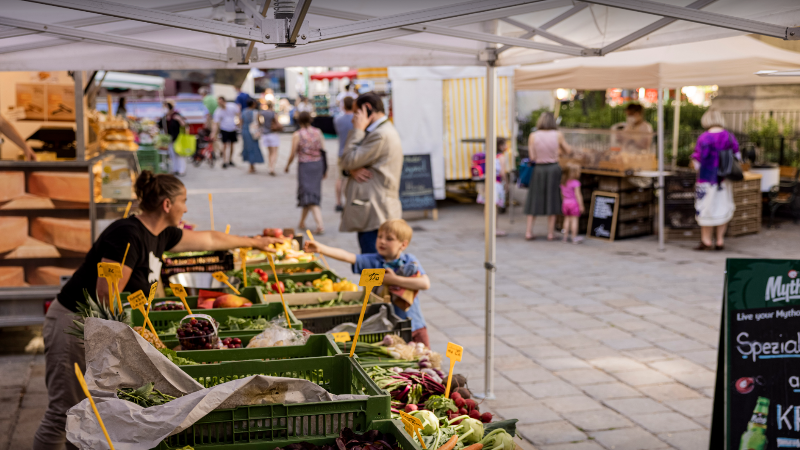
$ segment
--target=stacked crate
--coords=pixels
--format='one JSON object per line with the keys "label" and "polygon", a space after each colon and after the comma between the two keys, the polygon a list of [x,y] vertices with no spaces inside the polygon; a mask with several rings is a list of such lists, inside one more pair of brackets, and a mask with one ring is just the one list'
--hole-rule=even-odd
{"label": "stacked crate", "polygon": [[760,177],[750,176],[745,175],[745,180],[733,183],[734,201],[736,208],[733,219],[729,222],[726,236],[737,236],[758,233],[761,227],[762,203],[761,182]]}
{"label": "stacked crate", "polygon": [[654,193],[652,179],[634,177],[598,176],[598,190],[606,192],[619,193],[619,206],[615,240],[653,234],[653,203]]}

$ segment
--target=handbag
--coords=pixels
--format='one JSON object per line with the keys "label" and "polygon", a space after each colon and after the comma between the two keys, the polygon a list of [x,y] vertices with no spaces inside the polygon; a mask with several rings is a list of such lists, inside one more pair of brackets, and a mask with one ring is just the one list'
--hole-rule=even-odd
{"label": "handbag", "polygon": [[261,127],[259,122],[260,114],[255,110],[252,111],[253,117],[251,121],[248,126],[249,132],[253,140],[258,140],[261,136]]}
{"label": "handbag", "polygon": [[717,175],[719,179],[727,179],[733,181],[741,181],[744,177],[741,165],[734,155],[733,152],[732,138],[730,133],[728,134],[729,140],[729,147],[719,152],[718,157],[718,164]]}
{"label": "handbag", "polygon": [[273,132],[282,132],[283,130],[283,125],[277,120],[277,116],[273,114],[273,117],[271,121],[270,127],[270,131]]}
{"label": "handbag", "polygon": [[529,187],[532,175],[534,169],[535,163],[531,161],[527,158],[523,158],[518,169],[519,176],[518,179],[518,186],[525,188]]}
{"label": "handbag", "polygon": [[196,151],[196,136],[186,133],[185,129],[181,129],[180,133],[176,139],[173,143],[173,149],[175,153],[179,156],[186,157],[193,156]]}
{"label": "handbag", "polygon": [[323,178],[327,173],[328,167],[327,158],[327,154],[325,150],[321,148],[320,152],[321,156],[321,159],[323,163]]}

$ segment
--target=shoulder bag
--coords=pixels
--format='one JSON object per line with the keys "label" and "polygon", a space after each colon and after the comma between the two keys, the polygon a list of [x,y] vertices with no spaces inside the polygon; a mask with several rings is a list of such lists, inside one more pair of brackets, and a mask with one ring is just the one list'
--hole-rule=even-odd
{"label": "shoulder bag", "polygon": [[252,110],[253,117],[249,125],[249,132],[253,140],[258,140],[261,136],[261,127],[259,121],[260,115],[257,110]]}
{"label": "shoulder bag", "polygon": [[733,181],[741,181],[744,177],[742,168],[739,162],[736,158],[733,152],[732,138],[730,132],[728,132],[729,139],[727,148],[719,152],[718,159],[718,164],[717,175],[719,179],[727,179]]}

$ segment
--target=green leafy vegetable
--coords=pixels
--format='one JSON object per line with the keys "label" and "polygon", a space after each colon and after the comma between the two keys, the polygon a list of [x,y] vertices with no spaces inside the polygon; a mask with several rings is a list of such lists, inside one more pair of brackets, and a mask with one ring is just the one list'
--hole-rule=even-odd
{"label": "green leafy vegetable", "polygon": [[164,404],[176,398],[162,393],[154,388],[154,382],[150,382],[138,388],[117,388],[117,394],[118,398],[134,403],[145,408]]}
{"label": "green leafy vegetable", "polygon": [[178,356],[174,350],[164,348],[158,350],[172,362],[177,365],[199,365],[199,363],[189,359]]}

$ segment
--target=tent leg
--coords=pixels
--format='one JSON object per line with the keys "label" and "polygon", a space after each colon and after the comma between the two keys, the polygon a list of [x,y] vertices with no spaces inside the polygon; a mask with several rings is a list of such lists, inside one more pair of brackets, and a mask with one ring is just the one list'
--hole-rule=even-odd
{"label": "tent leg", "polygon": [[658,90],[657,146],[658,190],[658,251],[665,251],[664,240],[664,236],[665,232],[664,228],[665,220],[664,216],[665,210],[664,198],[665,194],[664,185],[664,95],[663,93],[664,89],[660,87]]}
{"label": "tent leg", "polygon": [[496,68],[491,62],[487,67],[486,82],[486,150],[485,165],[486,169],[485,178],[485,255],[486,285],[485,362],[485,398],[494,399],[493,387],[494,345],[495,274],[496,250],[496,211],[495,195],[496,161]]}
{"label": "tent leg", "polygon": [[679,145],[679,127],[680,119],[681,97],[681,86],[676,89],[676,98],[673,104],[674,111],[673,126],[672,158],[671,159],[671,169],[674,170],[677,168],[677,156]]}
{"label": "tent leg", "polygon": [[[75,97],[76,139],[76,160],[80,161],[85,159],[86,141],[86,124],[84,108],[84,92],[83,71],[77,70],[73,73]],[[109,111],[109,117],[113,116],[113,111]]]}

